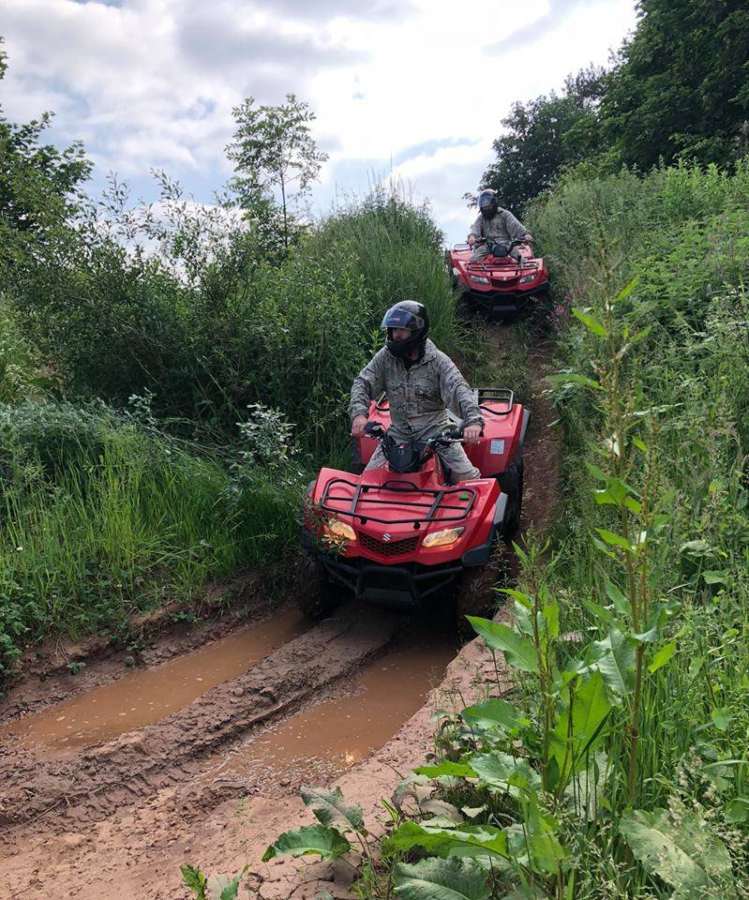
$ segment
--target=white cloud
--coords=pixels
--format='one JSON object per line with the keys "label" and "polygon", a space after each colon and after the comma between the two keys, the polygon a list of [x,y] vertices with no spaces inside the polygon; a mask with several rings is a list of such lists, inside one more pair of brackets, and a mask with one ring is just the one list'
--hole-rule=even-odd
{"label": "white cloud", "polygon": [[274,104],[290,91],[309,101],[318,114],[315,132],[332,157],[314,197],[325,206],[336,191],[365,190],[374,172],[395,174],[411,183],[417,196],[429,195],[439,224],[457,238],[471,217],[459,198],[475,186],[492,156],[491,145],[513,100],[524,100],[561,86],[565,75],[592,62],[603,63],[635,23],[634,0],[509,0],[463,10],[447,0],[253,0],[108,0],[4,0],[2,28],[11,63],[3,85],[5,114],[23,122],[50,108],[57,111],[53,137],[61,142],[82,137],[98,167],[134,177],[161,166],[209,199],[210,185],[218,190],[231,170],[223,153],[233,131],[232,108],[248,95]]}

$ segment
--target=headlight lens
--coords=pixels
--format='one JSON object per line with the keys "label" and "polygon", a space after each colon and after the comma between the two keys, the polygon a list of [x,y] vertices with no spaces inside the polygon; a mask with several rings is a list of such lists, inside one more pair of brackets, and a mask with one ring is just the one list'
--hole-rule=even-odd
{"label": "headlight lens", "polygon": [[336,539],[350,541],[356,540],[356,533],[352,526],[347,523],[337,519],[332,519],[325,525],[325,531],[327,535]]}
{"label": "headlight lens", "polygon": [[536,274],[530,274],[523,276],[519,279],[519,283],[522,284],[528,283],[532,281],[536,278]]}
{"label": "headlight lens", "polygon": [[464,527],[456,527],[433,532],[427,534],[424,539],[422,545],[424,547],[435,547],[446,546],[455,543],[461,536],[464,531]]}
{"label": "headlight lens", "polygon": [[489,284],[491,280],[487,277],[478,275],[471,275],[471,280],[478,283],[485,284]]}

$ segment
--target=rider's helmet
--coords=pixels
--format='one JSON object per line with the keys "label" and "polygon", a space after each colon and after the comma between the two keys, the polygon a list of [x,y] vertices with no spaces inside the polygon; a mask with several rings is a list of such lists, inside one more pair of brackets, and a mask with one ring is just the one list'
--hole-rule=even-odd
{"label": "rider's helmet", "polygon": [[[425,306],[417,301],[407,300],[395,304],[388,309],[382,320],[381,327],[387,334],[386,346],[390,353],[399,358],[403,358],[409,355],[413,349],[418,349],[420,357],[422,355],[427,337],[429,326],[428,314]],[[412,333],[408,339],[399,341],[393,340],[393,332],[395,328],[408,330]]]}
{"label": "rider's helmet", "polygon": [[498,210],[498,202],[496,190],[491,189],[486,189],[481,191],[478,198],[478,205],[480,213],[486,218],[490,219],[494,217]]}

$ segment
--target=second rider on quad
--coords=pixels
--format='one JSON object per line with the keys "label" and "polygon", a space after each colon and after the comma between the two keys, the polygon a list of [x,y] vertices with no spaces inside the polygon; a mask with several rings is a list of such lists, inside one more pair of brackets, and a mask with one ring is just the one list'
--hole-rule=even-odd
{"label": "second rider on quad", "polygon": [[[496,191],[486,188],[478,196],[479,215],[471,227],[467,240],[468,244],[473,248],[473,261],[489,255],[505,256],[504,252],[494,253],[494,244],[507,244],[513,241],[533,242],[532,236],[512,213],[499,206]],[[517,251],[510,250],[510,254],[514,255]]]}
{"label": "second rider on quad", "polygon": [[[452,360],[428,339],[429,320],[425,306],[419,302],[408,300],[394,304],[385,314],[381,326],[387,333],[386,345],[375,355],[354,380],[351,392],[350,410],[353,437],[360,437],[366,425],[371,402],[385,392],[389,400],[391,420],[390,435],[397,441],[425,441],[441,433],[452,424],[448,410],[460,415],[464,423],[463,437],[466,442],[475,443],[480,437],[484,423],[475,395]],[[439,453],[451,484],[480,477],[480,472],[469,460],[461,444],[453,443],[440,448]],[[387,465],[382,449],[378,447],[366,466],[367,471]]]}

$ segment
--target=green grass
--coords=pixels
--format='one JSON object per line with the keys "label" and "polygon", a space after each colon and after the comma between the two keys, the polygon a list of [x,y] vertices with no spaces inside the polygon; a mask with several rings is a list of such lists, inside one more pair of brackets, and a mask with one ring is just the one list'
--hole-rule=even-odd
{"label": "green grass", "polygon": [[0,409],[4,439],[0,548],[0,668],[10,664],[23,644],[54,634],[82,635],[124,627],[130,615],[175,599],[188,602],[198,596],[208,581],[229,576],[241,567],[265,565],[296,543],[296,514],[304,480],[300,467],[288,463],[272,470],[248,464],[239,457],[230,469],[224,461],[193,452],[104,408],[85,413],[74,407],[49,403]]}

